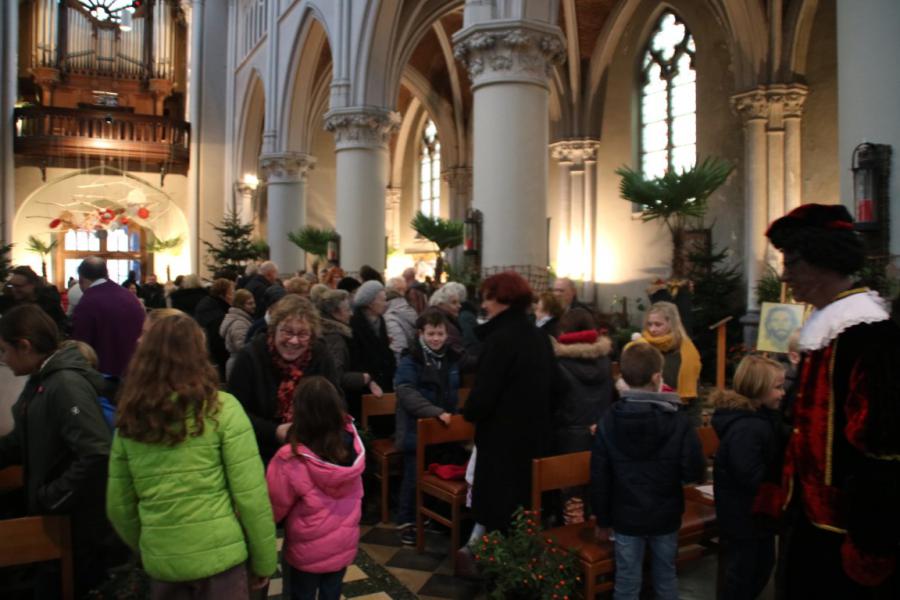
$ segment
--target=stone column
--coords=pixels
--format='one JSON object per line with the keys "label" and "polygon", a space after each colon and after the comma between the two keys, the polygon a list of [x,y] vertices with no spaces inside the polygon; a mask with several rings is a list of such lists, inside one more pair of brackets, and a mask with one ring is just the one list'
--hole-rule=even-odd
{"label": "stone column", "polygon": [[280,274],[291,274],[306,267],[305,253],[288,239],[287,234],[303,227],[305,223],[306,208],[305,187],[307,172],[315,165],[315,158],[306,154],[294,152],[264,154],[260,156],[260,177],[266,182],[268,203],[267,240],[270,247],[270,258],[278,267]]}
{"label": "stone column", "polygon": [[402,187],[388,187],[386,190],[386,212],[385,225],[390,247],[396,249],[401,248],[401,214],[400,212]]}
{"label": "stone column", "polygon": [[[784,143],[784,206],[785,212],[789,212],[802,203],[802,174],[801,170],[802,156],[801,120],[803,107],[807,94],[806,86],[799,84],[793,84],[786,89],[783,99]],[[820,201],[820,199],[810,199],[810,201]]]}
{"label": "stone column", "polygon": [[552,66],[565,58],[565,44],[560,28],[547,22],[511,19],[486,21],[467,25],[477,16],[474,7],[466,6],[466,27],[453,36],[455,56],[467,67],[472,84],[474,121],[473,206],[481,211],[484,217],[482,267],[489,273],[514,266],[541,286],[547,267],[546,197],[548,170],[547,148],[549,140],[548,109],[549,96],[548,81]]}
{"label": "stone column", "polygon": [[336,228],[341,237],[341,266],[348,272],[357,272],[361,266],[367,264],[382,272],[385,267],[385,195],[388,182],[388,143],[391,135],[399,124],[399,116],[394,112],[383,108],[358,107],[333,109],[325,115],[325,128],[336,136]]}
{"label": "stone column", "polygon": [[594,252],[596,189],[595,174],[596,154],[600,143],[595,140],[567,140],[551,144],[551,155],[559,164],[562,169],[559,234],[560,240],[564,240],[565,249],[558,265],[558,273],[586,283],[582,298],[592,297],[592,286],[587,282],[592,282],[594,277]]}
{"label": "stone column", "polygon": [[235,189],[237,196],[233,208],[234,212],[238,215],[242,224],[249,224],[254,223],[255,214],[254,199],[256,188],[243,182],[239,182],[235,184]]}
{"label": "stone column", "polygon": [[747,285],[747,303],[748,311],[759,311],[755,291],[755,286],[763,272],[766,259],[766,251],[767,241],[765,237],[768,216],[766,134],[766,125],[769,113],[769,103],[764,89],[757,89],[731,97],[733,106],[744,122],[745,152],[744,166],[745,228],[745,269]]}
{"label": "stone column", "polygon": [[465,219],[466,213],[471,204],[472,168],[465,166],[458,166],[447,169],[441,174],[443,180],[447,182],[449,191],[449,207],[448,214],[450,219],[461,221]]}
{"label": "stone column", "polygon": [[2,49],[2,58],[0,64],[0,75],[3,85],[0,95],[0,156],[0,205],[2,205],[2,229],[0,229],[0,239],[5,243],[11,243],[16,209],[16,201],[14,180],[15,164],[13,147],[15,132],[15,125],[13,115],[17,94],[18,40],[19,25],[18,20],[18,2],[5,2],[0,8],[0,49]]}

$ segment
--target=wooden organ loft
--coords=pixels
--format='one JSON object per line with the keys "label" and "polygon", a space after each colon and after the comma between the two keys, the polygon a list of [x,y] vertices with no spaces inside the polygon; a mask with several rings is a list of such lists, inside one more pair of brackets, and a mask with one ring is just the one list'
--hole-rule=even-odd
{"label": "wooden organ loft", "polygon": [[100,164],[109,164],[121,170],[160,172],[161,185],[167,173],[187,174],[189,162],[190,126],[185,120],[187,28],[178,0],[24,0],[20,8],[19,85],[14,148],[17,166],[37,166],[46,180],[46,167],[86,168]]}

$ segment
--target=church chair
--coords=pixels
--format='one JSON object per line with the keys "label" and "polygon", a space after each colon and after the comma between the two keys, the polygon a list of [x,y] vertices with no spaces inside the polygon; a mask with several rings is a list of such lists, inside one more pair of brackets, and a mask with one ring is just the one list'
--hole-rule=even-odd
{"label": "church chair", "polygon": [[[381,521],[385,523],[390,521],[389,506],[389,487],[391,467],[396,465],[402,457],[402,453],[395,445],[393,438],[373,439],[368,450],[374,466],[373,474],[380,482]],[[381,416],[394,415],[396,410],[396,395],[392,393],[385,393],[381,398],[368,394],[362,396],[361,403],[361,420],[363,429],[369,429],[369,418],[373,416]]]}
{"label": "church chair", "polygon": [[465,405],[471,392],[471,388],[467,388],[463,387],[458,390],[458,409],[461,413]]}
{"label": "church chair", "polygon": [[[417,470],[416,503],[417,550],[421,555],[425,550],[424,519],[428,517],[450,528],[451,534],[450,554],[452,567],[455,572],[456,552],[460,545],[460,528],[467,495],[467,483],[463,480],[444,480],[426,471],[425,456],[426,448],[431,445],[452,442],[465,442],[474,440],[474,425],[468,422],[460,415],[453,415],[448,426],[433,418],[419,419],[417,427]],[[450,518],[426,506],[424,502],[426,496],[430,497],[450,505]]]}
{"label": "church chair", "polygon": [[[592,600],[598,593],[613,590],[614,556],[613,544],[604,536],[598,537],[596,533],[596,521],[592,518],[582,523],[560,526],[543,532],[562,547],[574,550],[578,557],[583,571],[583,592],[585,600]],[[532,460],[532,490],[531,507],[540,516],[542,505],[542,493],[569,487],[585,486],[590,484],[590,451],[585,451]]]}
{"label": "church chair", "polygon": [[23,474],[23,468],[17,465],[0,469],[0,494],[18,489],[24,487]]}

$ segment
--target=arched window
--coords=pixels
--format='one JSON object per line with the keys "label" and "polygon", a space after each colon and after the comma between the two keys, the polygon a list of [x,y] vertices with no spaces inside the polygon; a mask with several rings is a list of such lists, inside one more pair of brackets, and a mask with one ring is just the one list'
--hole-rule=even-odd
{"label": "arched window", "polygon": [[67,282],[71,276],[78,280],[77,269],[83,259],[93,255],[106,259],[110,280],[121,284],[129,275],[129,271],[134,271],[138,278],[147,273],[148,263],[145,234],[142,228],[133,224],[111,230],[94,231],[71,229],[59,234],[60,241],[58,245],[56,281]]}
{"label": "arched window", "polygon": [[424,128],[421,140],[419,158],[419,210],[426,215],[434,217],[440,216],[440,145],[436,126],[430,118]]}
{"label": "arched window", "polygon": [[640,83],[640,159],[641,171],[646,178],[662,176],[668,169],[679,171],[693,167],[696,161],[696,72],[694,66],[695,46],[693,38],[686,26],[674,13],[667,11],[660,18],[648,41],[642,57]]}

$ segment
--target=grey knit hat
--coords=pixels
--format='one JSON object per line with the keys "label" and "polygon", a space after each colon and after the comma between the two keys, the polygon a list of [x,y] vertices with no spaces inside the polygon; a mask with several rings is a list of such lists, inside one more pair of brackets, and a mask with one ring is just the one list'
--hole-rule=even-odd
{"label": "grey knit hat", "polygon": [[357,308],[369,306],[372,303],[379,291],[385,290],[383,284],[375,280],[371,280],[364,283],[357,289],[353,298],[353,307]]}

